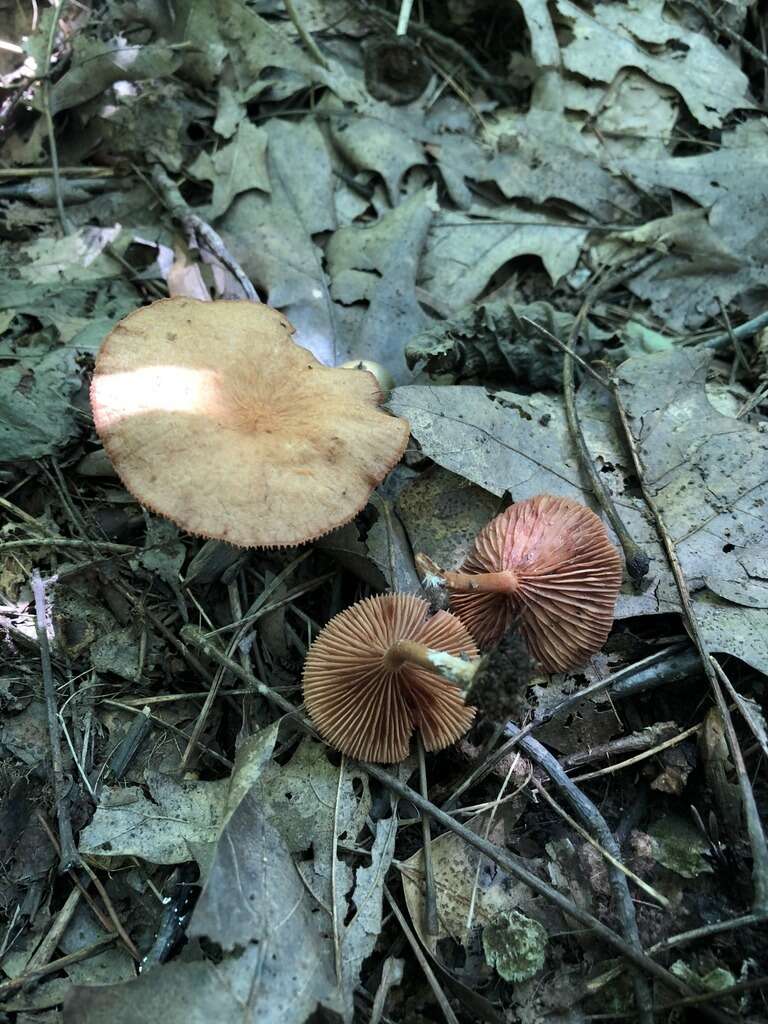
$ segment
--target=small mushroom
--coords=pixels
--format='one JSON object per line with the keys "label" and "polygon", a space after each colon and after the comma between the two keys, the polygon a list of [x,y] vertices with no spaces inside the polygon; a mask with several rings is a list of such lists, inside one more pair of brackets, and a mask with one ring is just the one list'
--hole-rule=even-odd
{"label": "small mushroom", "polygon": [[352,757],[369,762],[397,762],[408,756],[411,734],[418,727],[427,751],[441,750],[455,741],[469,729],[476,711],[465,704],[461,688],[453,680],[463,679],[463,665],[470,675],[478,651],[468,631],[455,616],[442,610],[431,616],[429,603],[416,595],[395,594],[366,598],[334,617],[319,634],[308,651],[303,674],[304,699],[309,715],[319,732],[330,745]]}
{"label": "small mushroom", "polygon": [[177,297],[139,309],[114,326],[98,355],[90,393],[96,429],[124,485],[144,505],[172,520],[189,532],[246,547],[288,546],[310,541],[350,520],[366,503],[374,487],[399,460],[408,442],[409,423],[380,410],[381,394],[373,375],[326,367],[291,339],[293,328],[281,313],[263,305],[241,301],[205,302]]}
{"label": "small mushroom", "polygon": [[428,584],[445,587],[451,592],[450,606],[483,648],[495,644],[513,624],[517,624],[532,655],[549,671],[562,671],[580,666],[604,644],[612,625],[614,608],[622,578],[622,561],[601,520],[588,507],[567,498],[539,495],[511,506],[485,526],[476,539],[474,547],[458,572],[445,572],[421,554],[416,560]]}

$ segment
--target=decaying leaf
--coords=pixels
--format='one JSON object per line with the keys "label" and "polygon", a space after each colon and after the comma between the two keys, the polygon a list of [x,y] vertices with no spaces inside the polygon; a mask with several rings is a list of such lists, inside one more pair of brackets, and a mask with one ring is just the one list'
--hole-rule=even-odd
{"label": "decaying leaf", "polygon": [[0,368],[0,462],[25,461],[50,455],[72,438],[77,428],[77,419],[71,400],[80,383],[78,377],[74,353],[70,351],[54,351],[37,360],[25,360]]}
{"label": "decaying leaf", "polygon": [[[627,3],[610,2],[602,4],[589,14],[570,0],[557,0],[558,11],[571,23],[573,38],[562,50],[566,68],[589,79],[610,82],[623,67],[637,68],[656,81],[672,86],[681,94],[693,116],[705,127],[716,127],[733,109],[753,107],[747,78],[730,58],[703,32],[691,30],[668,18],[664,0],[633,0]],[[651,47],[662,47],[655,54]]]}
{"label": "decaying leaf", "polygon": [[213,183],[213,195],[209,216],[213,221],[227,211],[236,195],[251,189],[258,189],[264,192],[271,191],[266,163],[267,132],[244,119],[240,124],[232,141],[213,154],[202,153],[189,168],[189,173],[198,180],[205,180]]}
{"label": "decaying leaf", "polygon": [[352,357],[372,360],[385,366],[399,382],[409,378],[403,353],[403,340],[422,329],[428,320],[415,298],[415,283],[419,260],[436,205],[436,193],[433,187],[418,192],[369,226],[350,226],[341,228],[330,238],[326,252],[328,270],[333,282],[332,296],[344,304],[365,300],[369,304],[357,334],[350,339],[354,349],[340,352],[338,357],[341,362]]}
{"label": "decaying leaf", "polygon": [[102,857],[135,856],[156,864],[181,863],[191,859],[190,843],[210,843],[217,836],[223,813],[229,785],[226,780],[207,782],[176,782],[168,776],[149,770],[146,777],[151,800],[137,787],[106,789],[90,825],[80,834],[80,853]]}

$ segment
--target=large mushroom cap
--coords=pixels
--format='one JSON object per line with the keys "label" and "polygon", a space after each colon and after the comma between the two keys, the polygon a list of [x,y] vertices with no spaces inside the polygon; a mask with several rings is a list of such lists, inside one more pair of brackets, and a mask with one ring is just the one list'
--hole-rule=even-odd
{"label": "large mushroom cap", "polygon": [[116,325],[99,351],[91,391],[95,427],[123,483],[142,503],[190,532],[244,546],[285,546],[312,540],[351,519],[365,504],[371,492],[402,455],[409,437],[409,424],[380,410],[381,394],[371,373],[325,367],[291,339],[293,328],[281,313],[264,305],[232,301],[206,302],[176,297],[139,309]]}
{"label": "large mushroom cap", "polygon": [[491,521],[480,533],[460,572],[470,574],[511,571],[516,584],[512,594],[470,592],[451,594],[451,608],[467,626],[481,647],[493,645],[516,621],[531,653],[550,671],[561,671],[581,665],[604,644],[612,625],[614,608],[622,578],[622,561],[601,520],[587,507],[567,498],[541,495],[517,503]]}
{"label": "large mushroom cap", "polygon": [[451,613],[440,611],[430,617],[429,603],[416,595],[394,594],[364,599],[333,618],[320,633],[308,651],[303,676],[304,696],[309,715],[323,738],[333,746],[352,757],[371,762],[397,762],[408,756],[411,732],[420,729],[426,750],[439,750],[456,741],[471,725],[476,710],[465,705],[460,688],[434,673],[406,662],[393,671],[387,667],[386,653],[397,640],[411,640],[453,655],[477,656],[477,649],[467,629]]}

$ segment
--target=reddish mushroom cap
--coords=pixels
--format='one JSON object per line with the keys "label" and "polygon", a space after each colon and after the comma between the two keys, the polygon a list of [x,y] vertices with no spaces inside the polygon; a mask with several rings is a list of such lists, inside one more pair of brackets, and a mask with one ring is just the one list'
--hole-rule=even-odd
{"label": "reddish mushroom cap", "polygon": [[588,507],[567,498],[541,495],[516,503],[483,528],[460,572],[468,574],[509,571],[514,575],[514,592],[509,594],[469,592],[451,594],[450,607],[466,625],[481,647],[494,645],[515,621],[531,652],[548,671],[561,671],[581,665],[605,643],[612,624],[614,608],[622,578],[622,561],[601,520]]}
{"label": "reddish mushroom cap", "polygon": [[466,627],[454,616],[444,610],[430,616],[429,604],[418,596],[397,594],[378,596],[361,601],[335,616],[320,633],[308,651],[303,675],[304,697],[309,715],[321,735],[331,746],[357,759],[374,762],[397,762],[408,756],[411,734],[418,727],[427,750],[438,750],[450,745],[469,729],[476,710],[465,705],[460,688],[440,676],[406,662],[392,671],[386,664],[386,653],[397,640],[411,640],[453,655],[477,656],[477,649]]}
{"label": "reddish mushroom cap", "polygon": [[162,300],[134,312],[112,328],[97,357],[90,395],[96,429],[124,485],[140,502],[191,532],[246,547],[295,545],[311,540],[350,520],[365,505],[373,489],[401,457],[409,437],[408,422],[381,411],[381,393],[371,373],[326,367],[291,339],[293,328],[282,314],[266,306],[242,301],[205,302],[184,298]]}

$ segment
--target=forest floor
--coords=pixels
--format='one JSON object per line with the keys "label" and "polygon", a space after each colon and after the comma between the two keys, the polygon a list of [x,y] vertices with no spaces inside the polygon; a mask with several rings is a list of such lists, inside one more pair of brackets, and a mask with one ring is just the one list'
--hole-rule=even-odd
{"label": "forest floor", "polygon": [[[360,1024],[768,1021],[768,727],[768,45],[759,3],[422,0],[412,9],[393,0],[182,0],[26,5],[0,0],[0,1023],[32,1024],[299,1024],[329,1020]],[[594,509],[627,569],[604,645],[567,672],[529,658],[514,629],[484,661],[465,701],[478,709],[469,732],[442,750],[375,765],[333,750],[306,717],[301,675],[310,644],[332,618],[369,596],[394,592],[446,606],[416,556],[456,571],[492,517],[545,493]],[[202,301],[266,303],[323,367],[373,363],[386,404],[370,414],[406,439],[356,503],[298,545],[291,524],[319,514],[369,444],[363,420],[340,423],[333,448],[295,455],[323,417],[290,365],[276,368],[245,339],[236,406],[256,432],[262,412],[247,407],[259,387],[283,396],[300,432],[254,473],[255,450],[205,415],[191,416],[172,388],[220,358],[230,339],[220,305],[203,324]],[[92,377],[105,338],[119,349],[120,320],[169,296],[184,313],[164,401],[134,385],[123,407],[154,416],[152,429],[118,445]],[[127,489],[126,448],[133,464],[179,500]],[[556,644],[573,639],[555,618]]]}

